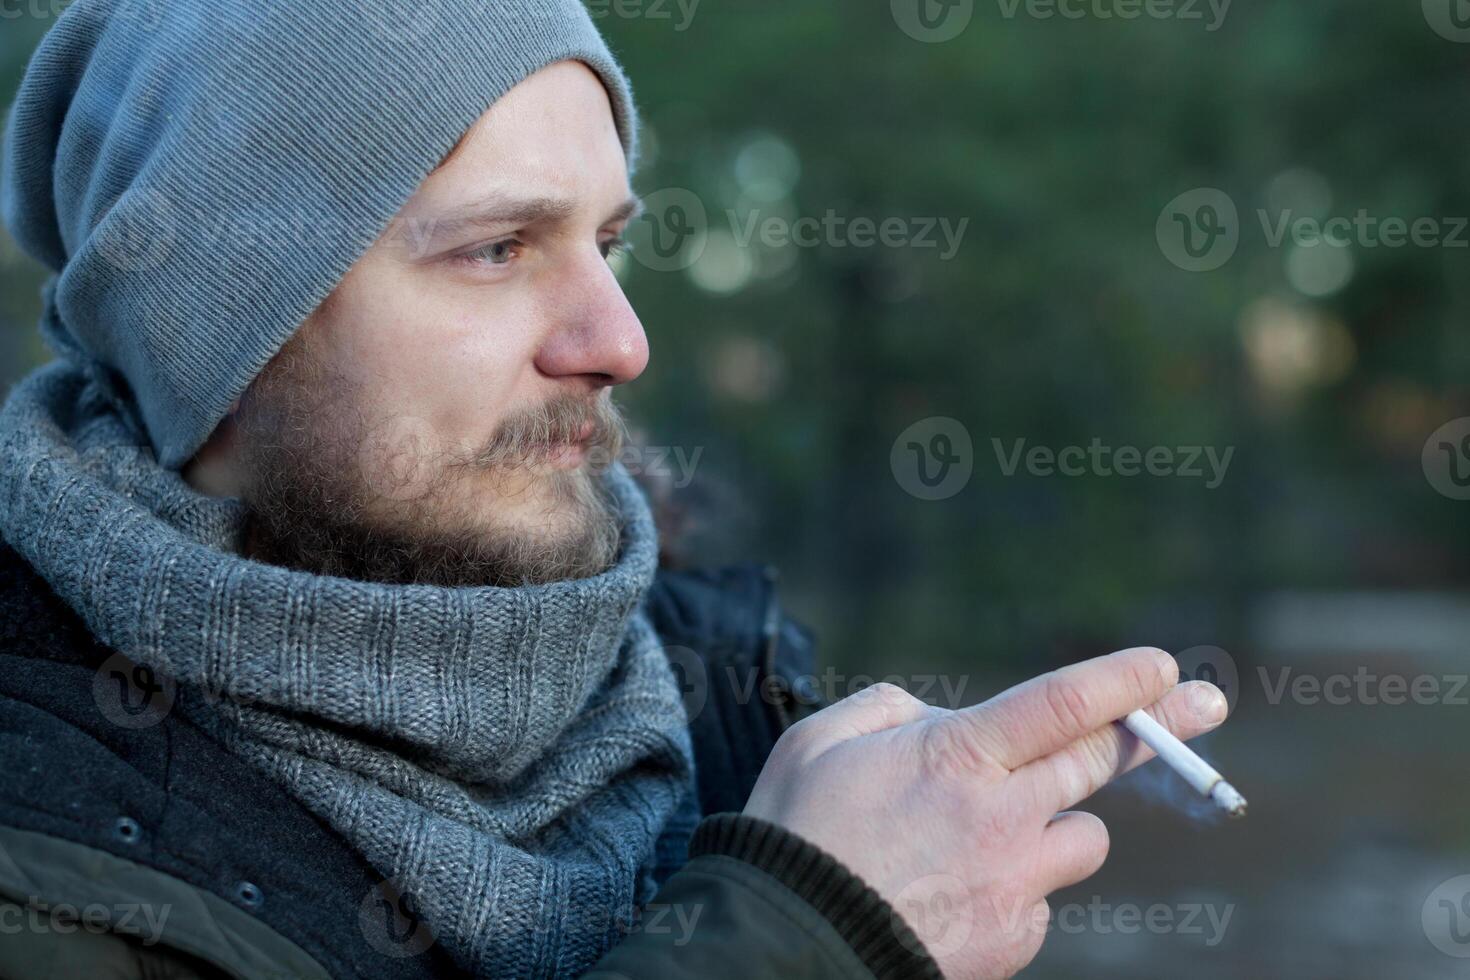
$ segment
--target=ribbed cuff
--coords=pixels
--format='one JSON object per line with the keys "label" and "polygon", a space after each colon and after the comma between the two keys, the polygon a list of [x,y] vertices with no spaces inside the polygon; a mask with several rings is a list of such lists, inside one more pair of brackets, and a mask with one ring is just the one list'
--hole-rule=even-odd
{"label": "ribbed cuff", "polygon": [[690,859],[706,854],[718,854],[740,859],[764,871],[823,915],[879,980],[942,980],[942,973],[918,937],[882,897],[834,857],[800,837],[772,823],[735,813],[718,813],[705,818],[697,828],[690,844]]}

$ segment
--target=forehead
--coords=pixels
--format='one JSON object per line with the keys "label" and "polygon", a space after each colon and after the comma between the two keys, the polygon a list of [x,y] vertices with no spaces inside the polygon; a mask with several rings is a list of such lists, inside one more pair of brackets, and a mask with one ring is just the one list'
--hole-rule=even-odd
{"label": "forehead", "polygon": [[581,62],[562,61],[542,69],[520,82],[486,111],[466,133],[444,162],[425,181],[411,202],[418,207],[451,206],[464,198],[498,188],[517,187],[579,199],[589,194],[626,196],[628,183],[626,162],[607,92],[596,74]]}

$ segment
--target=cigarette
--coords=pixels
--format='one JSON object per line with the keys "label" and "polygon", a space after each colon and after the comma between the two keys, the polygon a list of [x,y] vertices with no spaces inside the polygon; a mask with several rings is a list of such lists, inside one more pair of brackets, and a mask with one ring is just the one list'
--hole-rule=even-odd
{"label": "cigarette", "polygon": [[1200,794],[1209,798],[1232,818],[1244,817],[1247,805],[1245,798],[1226,781],[1221,774],[1143,710],[1136,710],[1126,716],[1121,724],[1156,752],[1158,757],[1178,773]]}

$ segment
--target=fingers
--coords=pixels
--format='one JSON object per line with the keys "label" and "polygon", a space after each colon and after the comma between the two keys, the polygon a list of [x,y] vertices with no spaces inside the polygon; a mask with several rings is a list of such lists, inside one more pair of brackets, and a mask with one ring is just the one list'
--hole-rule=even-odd
{"label": "fingers", "polygon": [[1172,657],[1156,648],[1133,648],[1062,668],[1012,688],[980,705],[954,712],[946,724],[965,725],[977,755],[987,755],[1009,771],[1057,751],[1137,709],[1156,702],[1177,683],[1178,667]]}
{"label": "fingers", "polygon": [[884,682],[879,682],[864,688],[792,726],[782,738],[800,743],[810,758],[841,742],[949,713],[944,709],[929,705],[896,685]]}
{"label": "fingers", "polygon": [[1101,819],[1092,814],[1078,811],[1059,813],[1043,831],[1041,850],[1043,866],[1038,882],[1044,895],[1087,879],[1099,870],[1105,861],[1110,847],[1109,832]]}
{"label": "fingers", "polygon": [[[1089,797],[1113,778],[1154,757],[1154,752],[1120,725],[1109,725],[1083,737],[1064,749],[1032,762],[1015,772],[1014,776],[1028,781],[1041,807],[1047,812],[1066,809]],[[1216,727],[1226,718],[1226,702],[1222,692],[1205,681],[1191,681],[1177,686],[1146,711],[1179,738],[1186,740]]]}

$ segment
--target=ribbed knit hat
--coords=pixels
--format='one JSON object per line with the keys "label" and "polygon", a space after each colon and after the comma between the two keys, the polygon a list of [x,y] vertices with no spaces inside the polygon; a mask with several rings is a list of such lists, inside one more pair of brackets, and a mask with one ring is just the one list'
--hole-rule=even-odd
{"label": "ribbed knit hat", "polygon": [[637,123],[626,79],[579,0],[76,0],[53,25],[32,57],[5,132],[0,210],[18,245],[55,272],[44,288],[43,332],[54,349],[93,372],[129,412],[165,467],[177,469],[190,459],[251,381],[387,227],[393,216],[489,106],[526,76],[557,60],[581,60],[602,78],[632,168]]}

